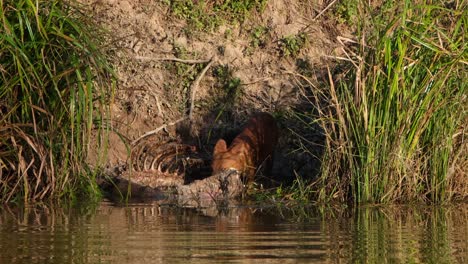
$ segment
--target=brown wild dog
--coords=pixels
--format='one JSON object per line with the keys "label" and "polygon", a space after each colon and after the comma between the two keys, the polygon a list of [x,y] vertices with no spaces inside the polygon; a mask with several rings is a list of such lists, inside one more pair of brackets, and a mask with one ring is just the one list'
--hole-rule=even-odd
{"label": "brown wild dog", "polygon": [[270,173],[271,167],[273,150],[278,140],[278,129],[274,118],[269,113],[258,113],[251,118],[240,133],[232,142],[228,149],[225,139],[219,139],[214,148],[213,159],[212,163],[213,175],[231,169],[235,170],[246,178],[247,182],[253,182],[258,167],[263,167],[267,173]]}

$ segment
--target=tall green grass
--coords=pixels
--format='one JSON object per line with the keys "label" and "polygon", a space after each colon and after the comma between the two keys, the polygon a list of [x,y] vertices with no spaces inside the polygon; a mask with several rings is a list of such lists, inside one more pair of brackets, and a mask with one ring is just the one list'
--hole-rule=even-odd
{"label": "tall green grass", "polygon": [[91,142],[92,135],[101,140],[105,133],[105,123],[109,114],[108,103],[112,96],[112,71],[105,56],[100,49],[104,34],[91,22],[81,7],[76,3],[70,1],[50,0],[0,0],[0,186],[0,202],[26,202],[48,199],[73,198],[82,193],[99,194],[94,179],[85,163],[89,151],[102,147],[99,140],[95,143]]}
{"label": "tall green grass", "polygon": [[325,202],[333,198],[361,203],[418,202],[442,202],[468,198],[467,157],[468,153],[467,134],[467,67],[468,63],[466,38],[468,14],[467,1],[384,1],[379,8],[366,6],[366,1],[359,1],[358,47],[348,47],[347,56],[353,61],[348,64],[349,70],[339,82],[334,82],[330,74],[330,89],[326,94],[331,105],[321,110],[321,121],[327,138],[319,186],[318,199]]}

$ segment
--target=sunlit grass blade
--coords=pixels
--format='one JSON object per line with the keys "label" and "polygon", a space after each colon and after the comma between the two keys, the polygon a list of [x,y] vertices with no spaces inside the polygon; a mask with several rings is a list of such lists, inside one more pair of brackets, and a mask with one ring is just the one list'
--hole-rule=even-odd
{"label": "sunlit grass blade", "polygon": [[[105,124],[108,117],[108,104],[113,92],[112,80],[113,76],[107,57],[98,47],[103,43],[105,34],[96,34],[99,30],[80,9],[84,7],[72,1],[59,1],[29,0],[9,1],[1,0],[0,5],[0,70],[2,77],[0,83],[0,109],[3,115],[0,124],[0,171],[2,176],[0,198],[2,202],[23,200],[27,202],[32,200],[55,199],[62,197],[72,198],[90,189],[95,195],[97,189],[85,187],[95,185],[85,161],[91,146],[91,135],[97,131],[101,134],[107,130],[98,128],[95,124]],[[100,148],[99,144],[92,148]]]}
{"label": "sunlit grass blade", "polygon": [[[468,155],[466,138],[467,104],[466,84],[467,74],[467,50],[464,30],[467,18],[467,7],[464,1],[448,5],[440,1],[396,2],[382,4],[380,13],[370,13],[366,2],[361,1],[361,22],[357,31],[366,35],[358,36],[365,44],[359,48],[359,57],[355,63],[347,65],[352,68],[337,86],[331,79],[328,97],[333,103],[331,111],[324,109],[321,113],[333,112],[333,116],[323,115],[324,119],[333,123],[323,123],[327,141],[322,166],[320,200],[325,201],[333,197],[358,203],[383,203],[408,201],[431,202],[442,202],[457,199],[466,199],[468,195],[465,170],[460,167],[466,165],[466,160],[459,157]],[[330,184],[331,178],[338,179]]]}

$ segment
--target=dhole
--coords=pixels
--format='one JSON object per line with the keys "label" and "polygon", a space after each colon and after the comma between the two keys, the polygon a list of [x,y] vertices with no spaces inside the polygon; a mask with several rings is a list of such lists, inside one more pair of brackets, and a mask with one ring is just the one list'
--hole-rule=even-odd
{"label": "dhole", "polygon": [[267,113],[258,113],[251,118],[245,126],[242,131],[232,142],[228,149],[225,140],[219,139],[214,148],[212,167],[214,175],[225,170],[232,169],[236,170],[247,179],[247,183],[253,181],[257,169],[265,162],[266,171],[271,170],[272,154],[278,139],[278,131],[276,123],[273,117]]}

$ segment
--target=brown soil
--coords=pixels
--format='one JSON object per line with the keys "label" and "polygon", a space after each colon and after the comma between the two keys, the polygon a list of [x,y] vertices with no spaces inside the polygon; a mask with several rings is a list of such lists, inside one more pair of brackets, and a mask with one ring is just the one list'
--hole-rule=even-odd
{"label": "brown soil", "polygon": [[[312,108],[304,96],[305,90],[298,86],[298,74],[307,75],[312,83],[317,86],[324,81],[323,74],[328,66],[333,66],[337,62],[330,57],[341,56],[342,47],[337,38],[341,36],[348,37],[345,29],[338,27],[331,11],[322,12],[331,1],[270,0],[262,14],[255,11],[244,23],[226,22],[214,32],[190,30],[186,21],[173,15],[165,1],[143,0],[80,0],[90,6],[98,23],[108,29],[114,40],[111,48],[115,55],[115,66],[118,78],[115,100],[112,105],[113,128],[120,133],[130,142],[147,132],[187,116],[190,106],[190,93],[195,79],[207,63],[186,64],[162,59],[182,56],[177,50],[183,50],[184,59],[213,60],[211,66],[201,80],[196,90],[192,122],[180,122],[158,132],[155,136],[178,137],[187,143],[196,144],[200,150],[210,154],[216,138],[232,136],[253,111],[266,111],[277,115],[281,131],[277,174],[294,175],[293,170],[304,177],[317,169],[317,163],[312,161],[314,153],[308,153],[298,149],[298,138],[290,129],[297,131],[301,126],[293,117],[294,111]],[[223,92],[219,84],[219,79],[212,71],[221,65],[227,65],[234,76],[241,80],[241,96],[234,100],[228,96],[221,96]],[[128,161],[128,155],[124,144],[118,134],[111,134],[110,166]],[[280,39],[300,33],[306,34],[306,44],[296,55],[284,55]],[[252,45],[252,32],[258,25],[269,29],[263,34],[261,46]],[[320,141],[320,135],[309,135],[313,141]],[[194,70],[196,74],[190,79],[183,77]],[[182,69],[187,72],[175,72]]]}

